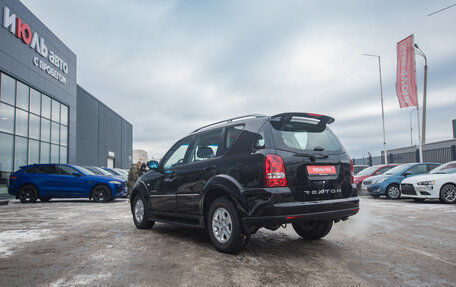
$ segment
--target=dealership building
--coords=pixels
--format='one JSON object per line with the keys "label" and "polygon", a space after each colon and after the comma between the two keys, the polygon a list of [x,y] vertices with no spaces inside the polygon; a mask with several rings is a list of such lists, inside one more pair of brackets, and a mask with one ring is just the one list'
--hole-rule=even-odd
{"label": "dealership building", "polygon": [[1,17],[0,38],[0,194],[7,194],[7,181],[10,174],[21,166],[34,163],[67,163],[71,164],[128,168],[132,161],[132,125],[84,89],[77,84],[77,56],[29,10],[18,0],[0,0]]}

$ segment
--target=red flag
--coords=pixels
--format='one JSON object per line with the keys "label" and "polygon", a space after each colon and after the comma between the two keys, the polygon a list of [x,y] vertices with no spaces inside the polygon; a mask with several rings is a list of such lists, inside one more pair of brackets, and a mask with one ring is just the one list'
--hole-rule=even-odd
{"label": "red flag", "polygon": [[397,66],[396,87],[396,91],[399,102],[401,108],[412,106],[417,106],[416,87],[415,79],[414,46],[414,39],[412,34],[410,36],[397,43]]}

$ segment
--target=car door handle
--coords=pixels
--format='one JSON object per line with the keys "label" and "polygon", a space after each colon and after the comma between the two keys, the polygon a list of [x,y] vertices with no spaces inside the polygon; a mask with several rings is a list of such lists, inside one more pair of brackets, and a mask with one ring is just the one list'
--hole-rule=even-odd
{"label": "car door handle", "polygon": [[216,166],[214,165],[210,165],[212,166],[208,166],[203,169],[206,171],[211,171],[216,169]]}

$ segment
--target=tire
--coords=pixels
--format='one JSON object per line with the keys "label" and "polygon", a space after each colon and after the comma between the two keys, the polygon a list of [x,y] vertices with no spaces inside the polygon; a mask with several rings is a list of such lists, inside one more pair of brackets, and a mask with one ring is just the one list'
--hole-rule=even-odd
{"label": "tire", "polygon": [[297,234],[301,236],[302,238],[310,240],[316,240],[325,237],[330,231],[332,227],[333,223],[332,219],[331,221],[315,221],[295,223],[292,223],[293,228]]}
{"label": "tire", "polygon": [[38,197],[38,192],[36,188],[32,185],[24,185],[26,186],[22,186],[18,191],[18,197],[22,203],[33,203],[37,201]]}
{"label": "tire", "polygon": [[133,218],[135,225],[138,229],[148,229],[152,227],[155,223],[156,222],[148,220],[147,210],[146,206],[145,201],[141,195],[137,194],[134,198],[131,207]]}
{"label": "tire", "polygon": [[387,198],[392,199],[399,199],[401,195],[401,192],[398,185],[396,184],[392,184],[388,186],[385,193]]}
{"label": "tire", "polygon": [[107,202],[111,199],[110,190],[107,186],[103,185],[97,185],[92,189],[92,193],[91,195],[94,201],[97,202]]}
{"label": "tire", "polygon": [[229,253],[234,254],[244,249],[248,243],[250,236],[243,234],[238,213],[232,202],[224,197],[220,197],[215,199],[210,206],[207,216],[207,230],[212,243],[217,250],[223,253]]}
{"label": "tire", "polygon": [[456,186],[452,184],[446,184],[441,188],[440,193],[440,201],[447,204],[455,203],[456,201]]}
{"label": "tire", "polygon": [[424,202],[425,200],[425,198],[413,198],[414,201],[420,203]]}
{"label": "tire", "polygon": [[51,197],[39,197],[40,201],[45,202],[47,202],[51,200]]}

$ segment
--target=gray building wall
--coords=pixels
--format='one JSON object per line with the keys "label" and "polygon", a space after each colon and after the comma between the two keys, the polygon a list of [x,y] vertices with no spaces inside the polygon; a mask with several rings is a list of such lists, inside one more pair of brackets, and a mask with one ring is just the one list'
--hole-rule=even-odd
{"label": "gray building wall", "polygon": [[453,133],[453,138],[455,138],[456,140],[456,119],[452,121]]}
{"label": "gray building wall", "polygon": [[122,168],[129,168],[132,161],[132,125],[81,87],[77,86],[77,132],[76,147],[77,151],[75,164],[82,165],[89,165],[106,167],[108,158],[113,158],[115,167]]}
{"label": "gray building wall", "polygon": [[[75,158],[76,144],[76,76],[77,61],[76,55],[55,35],[30,11],[20,2],[16,0],[0,0],[0,70],[5,73],[10,75],[43,93],[69,106],[69,162],[74,162]],[[18,17],[22,19],[22,22],[28,24],[32,33],[38,33],[39,37],[43,38],[48,51],[52,51],[65,61],[68,65],[68,73],[65,74],[38,53],[28,45],[18,38],[7,29],[3,27],[4,7],[8,7],[10,11],[10,15],[14,14]],[[66,84],[61,83],[33,64],[33,57],[36,57],[52,67],[66,77]]]}

